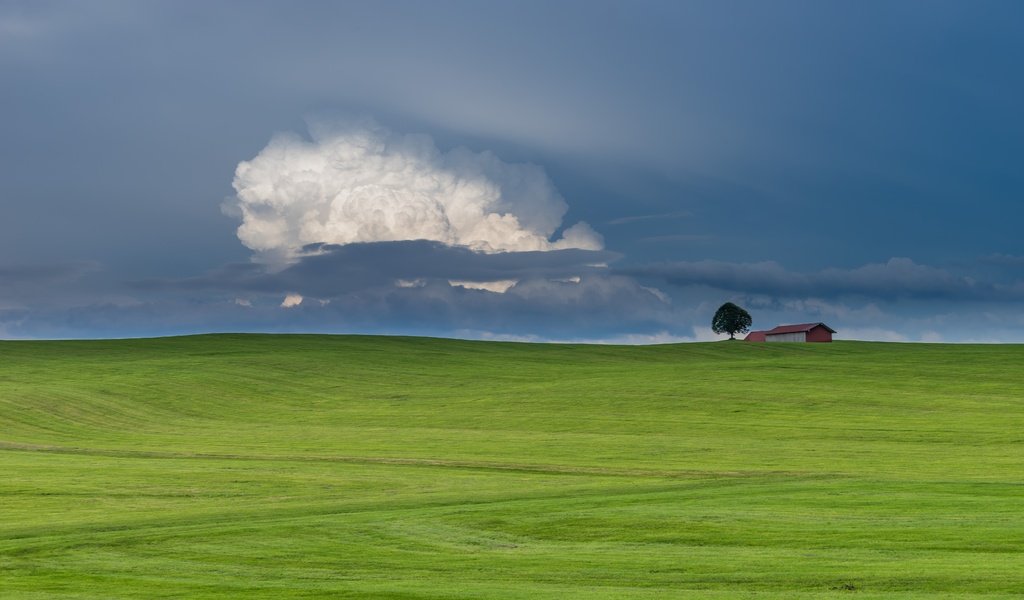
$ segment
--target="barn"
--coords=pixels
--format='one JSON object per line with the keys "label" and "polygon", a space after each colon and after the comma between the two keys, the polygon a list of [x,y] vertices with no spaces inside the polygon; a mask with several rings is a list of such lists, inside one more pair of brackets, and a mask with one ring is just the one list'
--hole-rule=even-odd
{"label": "barn", "polygon": [[780,325],[771,330],[759,331],[752,331],[746,336],[745,341],[760,342],[832,342],[832,334],[837,332],[822,322],[790,325]]}

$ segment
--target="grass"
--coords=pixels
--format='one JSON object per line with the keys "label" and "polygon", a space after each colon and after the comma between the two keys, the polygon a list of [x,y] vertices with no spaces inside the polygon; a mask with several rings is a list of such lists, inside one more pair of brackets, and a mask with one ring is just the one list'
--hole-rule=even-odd
{"label": "grass", "polygon": [[826,345],[717,343],[635,347],[518,344],[390,337],[218,335],[123,341],[0,342],[0,597],[5,598],[568,598],[1012,598],[1024,593],[1024,346],[909,345],[842,342]]}

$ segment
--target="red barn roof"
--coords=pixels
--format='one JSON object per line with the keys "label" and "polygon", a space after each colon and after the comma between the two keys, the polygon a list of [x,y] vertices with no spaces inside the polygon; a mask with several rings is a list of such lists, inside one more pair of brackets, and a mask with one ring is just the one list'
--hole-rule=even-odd
{"label": "red barn roof", "polygon": [[817,327],[822,327],[831,333],[835,333],[837,332],[823,323],[819,322],[817,323],[812,323],[788,325],[781,325],[764,332],[765,335],[771,335],[791,333],[807,332]]}
{"label": "red barn roof", "polygon": [[745,337],[745,341],[762,342],[766,341],[765,334],[767,333],[764,331],[752,331]]}

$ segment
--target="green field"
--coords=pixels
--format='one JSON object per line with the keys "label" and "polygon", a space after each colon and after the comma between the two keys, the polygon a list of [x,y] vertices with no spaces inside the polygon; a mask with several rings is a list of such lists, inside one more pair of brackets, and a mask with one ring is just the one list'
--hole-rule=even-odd
{"label": "green field", "polygon": [[1006,598],[1024,595],[1024,346],[914,345],[848,342],[821,345],[713,343],[636,347],[493,343],[395,337],[221,335],[125,341],[0,342],[0,598],[609,598]]}

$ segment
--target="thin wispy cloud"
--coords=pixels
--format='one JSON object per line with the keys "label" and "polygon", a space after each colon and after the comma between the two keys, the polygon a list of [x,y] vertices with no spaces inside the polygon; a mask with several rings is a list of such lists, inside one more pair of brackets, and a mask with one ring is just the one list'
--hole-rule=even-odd
{"label": "thin wispy cloud", "polygon": [[709,234],[668,234],[666,235],[649,236],[638,238],[638,241],[648,243],[664,243],[687,242],[702,242],[714,239],[717,237]]}
{"label": "thin wispy cloud", "polygon": [[1024,256],[1004,254],[992,254],[981,259],[981,262],[993,265],[1011,267],[1024,267]]}
{"label": "thin wispy cloud", "polygon": [[692,213],[689,211],[673,211],[662,213],[627,216],[614,219],[607,221],[607,225],[620,225],[640,222],[653,221],[661,221],[681,219],[691,217]]}

